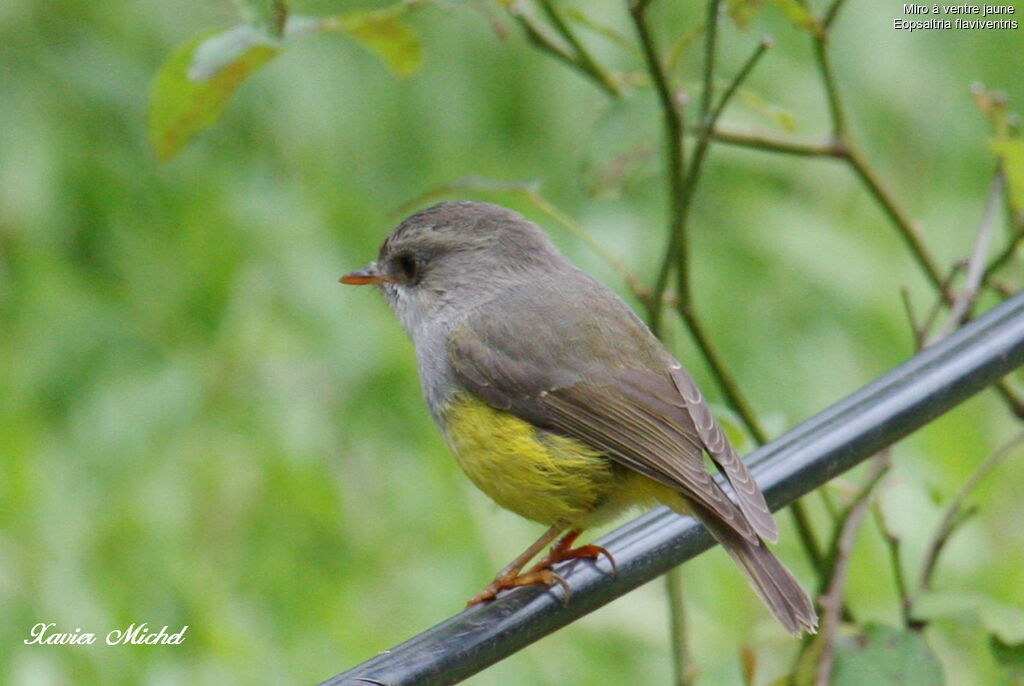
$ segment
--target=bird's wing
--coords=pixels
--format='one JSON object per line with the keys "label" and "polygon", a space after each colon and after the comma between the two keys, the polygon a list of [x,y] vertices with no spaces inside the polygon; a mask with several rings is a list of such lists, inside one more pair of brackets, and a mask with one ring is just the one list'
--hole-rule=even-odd
{"label": "bird's wing", "polygon": [[702,444],[715,464],[732,486],[739,506],[759,536],[772,543],[778,541],[778,528],[766,502],[763,494],[745,463],[737,454],[693,379],[681,364],[676,363],[669,368],[669,375],[685,405],[686,410],[694,425]]}
{"label": "bird's wing", "polygon": [[[555,339],[546,355],[535,337],[531,340],[516,339],[520,355],[511,353],[499,342],[513,340],[507,331],[500,331],[510,319],[476,317],[452,330],[448,346],[449,361],[462,384],[493,407],[507,411],[538,426],[576,438],[627,467],[674,488],[711,513],[746,539],[756,543],[758,534],[773,541],[777,536],[774,522],[753,479],[729,445],[717,422],[685,372],[666,366],[662,372],[650,370],[650,357],[634,367],[623,367],[620,354],[612,356],[616,363],[603,364],[606,351],[592,349],[593,338],[584,334],[564,317],[549,317],[532,323],[546,328]],[[734,486],[741,508],[732,503],[704,467],[703,451],[705,447]]]}

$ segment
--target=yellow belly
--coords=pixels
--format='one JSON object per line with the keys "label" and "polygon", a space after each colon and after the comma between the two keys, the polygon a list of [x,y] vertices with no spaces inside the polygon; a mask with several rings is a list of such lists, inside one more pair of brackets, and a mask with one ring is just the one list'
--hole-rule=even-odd
{"label": "yellow belly", "polygon": [[579,441],[539,429],[509,413],[498,410],[464,392],[443,413],[446,440],[461,467],[475,485],[502,507],[529,519],[549,525],[562,524],[581,527],[592,524],[592,514],[619,499],[618,494],[626,484],[633,481],[627,470]]}

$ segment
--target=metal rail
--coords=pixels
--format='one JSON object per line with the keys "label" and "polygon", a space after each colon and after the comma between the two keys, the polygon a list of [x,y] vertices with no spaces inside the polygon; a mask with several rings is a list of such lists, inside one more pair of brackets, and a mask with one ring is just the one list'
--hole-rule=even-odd
{"label": "metal rail", "polygon": [[[1024,293],[1017,295],[865,387],[752,453],[748,460],[773,509],[781,508],[922,426],[1024,364]],[[714,542],[700,524],[661,507],[630,522],[598,541],[613,553],[618,565],[618,575],[609,575],[606,564],[574,561],[558,569],[574,590],[567,605],[560,589],[549,590],[536,586],[519,589],[485,605],[469,609],[398,646],[324,682],[321,686],[396,685],[433,686],[458,682],[658,576],[711,547]]]}

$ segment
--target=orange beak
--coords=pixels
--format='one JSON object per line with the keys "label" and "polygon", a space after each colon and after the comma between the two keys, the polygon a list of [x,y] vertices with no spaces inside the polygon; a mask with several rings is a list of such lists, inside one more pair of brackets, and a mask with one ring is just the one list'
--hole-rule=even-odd
{"label": "orange beak", "polygon": [[358,270],[341,277],[339,283],[350,285],[376,285],[384,281],[391,280],[380,274],[375,264],[363,269]]}

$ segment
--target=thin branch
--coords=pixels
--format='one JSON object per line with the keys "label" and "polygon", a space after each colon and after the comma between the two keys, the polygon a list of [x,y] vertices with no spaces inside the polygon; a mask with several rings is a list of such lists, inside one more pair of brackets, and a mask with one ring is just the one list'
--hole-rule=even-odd
{"label": "thin branch", "polygon": [[949,503],[926,551],[920,575],[920,590],[930,590],[937,562],[947,542],[958,524],[962,522],[961,512],[967,499],[985,477],[989,473],[1019,445],[1024,441],[1024,431],[1020,431],[1001,447],[981,462]]}
{"label": "thin branch", "polygon": [[[946,302],[952,306],[953,294],[942,286],[941,271],[937,261],[927,248],[916,224],[912,222],[880,180],[849,135],[845,111],[843,107],[836,79],[831,64],[828,49],[828,31],[824,29],[814,37],[814,54],[823,83],[828,104],[834,137],[844,151],[844,158],[895,226],[915,259]],[[832,21],[840,8],[842,0],[835,0],[826,18],[826,26]]]}
{"label": "thin branch", "polygon": [[662,113],[665,139],[665,157],[668,174],[668,189],[670,208],[667,244],[663,261],[648,303],[648,318],[653,332],[657,335],[661,334],[662,298],[667,287],[670,269],[677,255],[682,263],[686,261],[686,244],[682,234],[685,223],[684,185],[685,149],[683,138],[684,120],[682,109],[672,89],[647,22],[645,12],[650,1],[638,0],[630,4],[630,14],[638,35],[647,68],[658,96]]}
{"label": "thin branch", "polygon": [[[677,288],[678,296],[675,308],[706,362],[728,405],[735,411],[747,430],[759,445],[767,442],[768,436],[736,380],[727,367],[708,337],[693,305],[689,276],[688,257],[682,248],[678,256]],[[685,246],[686,223],[693,195],[710,140],[710,132],[714,130],[717,121],[740,85],[748,76],[772,43],[767,37],[761,42],[729,85],[712,112],[708,116],[698,137],[691,164],[685,179],[679,245]],[[797,501],[790,508],[799,537],[813,566],[820,571],[823,560],[820,547],[803,504]],[[665,256],[659,276],[659,283],[668,277],[668,271],[673,261],[673,255],[670,251]],[[657,283],[653,293],[659,293]]]}
{"label": "thin branch", "polygon": [[[764,37],[733,79],[708,119],[704,123],[704,128],[709,132],[713,130],[722,113],[740,86],[746,79],[767,50],[773,46],[773,40],[768,37]],[[710,137],[708,133],[704,133],[705,137]]]}
{"label": "thin branch", "polygon": [[757,652],[748,644],[744,644],[740,650],[740,655],[741,673],[744,686],[754,686],[755,680],[757,661]]}
{"label": "thin branch", "polygon": [[551,0],[539,0],[539,4],[551,23],[559,34],[572,48],[575,54],[575,60],[583,72],[595,80],[611,95],[617,98],[622,96],[621,86],[593,57],[572,31],[565,21],[558,13]]}
{"label": "thin branch", "polygon": [[[928,333],[932,329],[941,313],[944,302],[941,296],[938,296],[929,311],[927,316],[921,324],[920,332],[922,341],[920,348],[925,347],[924,341],[929,337]],[[966,263],[961,260],[957,260],[950,268],[948,273],[943,281],[943,289],[952,292],[952,284],[957,277],[966,267]]]}
{"label": "thin branch", "polygon": [[818,541],[808,515],[800,500],[792,502],[789,509],[794,520],[796,531],[803,548],[817,575],[822,578],[825,573],[825,561]]}
{"label": "thin branch", "polygon": [[557,44],[524,10],[521,2],[512,2],[508,8],[508,12],[522,27],[531,43],[543,52],[547,53],[571,67],[593,81],[609,95],[614,98],[622,97],[621,87],[595,61],[585,59],[579,53],[573,54]]}
{"label": "thin branch", "polygon": [[695,682],[697,673],[691,655],[687,639],[685,610],[683,601],[682,584],[682,571],[680,567],[676,567],[666,573],[664,578],[669,600],[669,616],[671,649],[674,677],[673,683],[679,686],[692,686]]}
{"label": "thin branch", "polygon": [[880,180],[877,175],[857,148],[851,145],[851,141],[845,140],[842,145],[846,150],[845,158],[855,173],[878,203],[895,227],[928,279],[940,294],[947,304],[952,304],[954,300],[952,292],[943,283],[942,272],[935,257],[930,252],[916,223],[909,218]]}
{"label": "thin branch", "polygon": [[919,325],[917,319],[909,292],[906,286],[902,286],[900,290],[901,301],[914,339],[914,348],[915,352],[920,351],[924,346],[924,332],[923,325]]}
{"label": "thin branch", "polygon": [[[845,157],[845,150],[836,141],[831,141],[815,143],[782,139],[760,134],[742,132],[716,126],[710,133],[710,138],[716,142],[769,152],[806,157],[820,157],[841,158]],[[688,132],[695,136],[700,135],[702,129],[695,129]]]}
{"label": "thin branch", "polygon": [[961,291],[957,296],[944,323],[935,332],[929,343],[947,336],[960,326],[968,319],[980,293],[986,272],[986,264],[995,228],[995,220],[1004,186],[1004,178],[1002,172],[997,170],[992,185],[984,213],[978,228],[972,253],[967,262],[965,282]]}
{"label": "thin branch", "polygon": [[880,503],[876,500],[872,506],[874,520],[888,550],[893,571],[895,587],[900,600],[901,616],[905,627],[912,630],[917,630],[921,628],[921,623],[911,616],[912,600],[907,584],[901,553],[901,540],[888,526]]}
{"label": "thin branch", "polygon": [[846,0],[834,0],[827,11],[824,19],[822,23],[825,29],[828,29],[836,19],[845,1]]}
{"label": "thin branch", "polygon": [[828,103],[834,138],[841,141],[846,134],[846,120],[834,74],[832,70],[827,48],[827,34],[823,31],[815,37],[814,46],[815,57],[824,86]]}
{"label": "thin branch", "polygon": [[[699,329],[696,315],[693,311],[687,243],[687,221],[693,198],[710,142],[709,134],[741,84],[746,79],[772,43],[770,39],[764,38],[760,43],[730,83],[716,105],[702,124],[703,133],[698,136],[690,164],[686,172],[679,202],[680,208],[679,224],[676,232],[670,238],[669,246],[663,260],[657,283],[667,280],[669,272],[674,264],[678,267],[678,294],[681,307],[685,308],[686,313],[680,312],[689,327],[692,323]],[[738,389],[733,382],[733,392],[738,395]],[[723,368],[719,361],[718,367]]]}
{"label": "thin branch", "polygon": [[[686,225],[689,211],[713,130],[722,113],[741,84],[746,79],[772,43],[767,37],[760,43],[734,78],[702,125],[695,147],[691,163],[683,179],[678,202],[673,204],[673,218],[669,242],[649,304],[649,317],[656,332],[660,322],[661,296],[665,290],[672,265],[678,264],[676,310],[704,358],[726,401],[737,414],[748,431],[759,445],[767,442],[768,436],[735,379],[710,341],[693,305],[689,274],[689,261],[686,246]],[[822,564],[822,554],[802,503],[794,502],[791,509],[799,536],[813,565],[817,568]]]}
{"label": "thin branch", "polygon": [[632,0],[629,4],[630,12],[636,15],[643,15],[653,0]]}
{"label": "thin branch", "polygon": [[996,256],[992,260],[986,268],[986,276],[990,276],[1004,267],[1014,257],[1024,238],[1024,230],[1018,230],[1014,234],[1007,242],[1002,251]]}
{"label": "thin branch", "polygon": [[840,563],[844,553],[843,544],[843,532],[847,525],[847,521],[853,516],[856,509],[862,502],[866,501],[891,466],[888,449],[880,452],[872,463],[872,467],[865,481],[861,486],[849,504],[843,509],[837,522],[825,564],[829,579],[835,575],[836,566]]}
{"label": "thin branch", "polygon": [[710,342],[700,322],[693,314],[692,309],[680,302],[676,309],[705,360],[729,407],[734,410],[757,444],[765,444],[769,439],[767,433],[758,421],[754,412],[735,379],[726,367],[717,350]]}
{"label": "thin branch", "polygon": [[1011,387],[1005,379],[995,383],[995,389],[1009,407],[1012,413],[1019,419],[1024,420],[1024,399]]}
{"label": "thin branch", "polygon": [[714,70],[717,42],[717,31],[720,6],[720,0],[709,0],[707,10],[705,48],[703,71],[703,87],[701,97],[700,116],[701,122],[706,122],[714,96]]}
{"label": "thin branch", "polygon": [[868,508],[873,491],[891,465],[888,449],[876,455],[867,479],[857,496],[847,509],[839,524],[833,546],[831,573],[827,587],[819,602],[822,610],[821,633],[822,652],[818,663],[815,686],[829,686],[834,658],[834,641],[841,617],[843,604],[842,598],[848,575],[849,564],[856,537]]}

